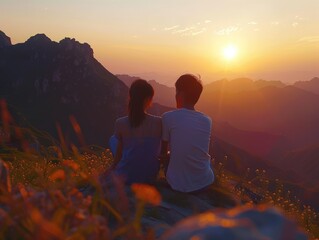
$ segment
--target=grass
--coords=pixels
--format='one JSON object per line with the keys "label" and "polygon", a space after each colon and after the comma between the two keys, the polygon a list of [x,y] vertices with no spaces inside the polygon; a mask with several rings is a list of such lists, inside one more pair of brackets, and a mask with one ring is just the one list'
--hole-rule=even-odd
{"label": "grass", "polygon": [[[98,177],[105,172],[112,161],[108,150],[98,153],[82,152],[67,158],[50,158],[32,153],[26,153],[11,149],[6,149],[5,153],[0,155],[1,161],[2,175],[6,174],[11,177],[5,181],[1,181],[0,192],[0,239],[114,239],[121,237],[132,239],[149,239],[149,234],[141,231],[140,221],[145,203],[158,204],[158,201],[154,203],[154,196],[159,193],[153,188],[141,185],[131,186],[136,199],[135,207],[128,201],[127,195],[120,181],[114,179],[111,183],[115,192],[108,192],[108,189]],[[86,188],[95,190],[89,194],[85,193]],[[83,193],[78,189],[83,188]],[[147,196],[151,196],[150,200]]]}
{"label": "grass", "polygon": [[287,185],[278,179],[272,179],[268,177],[266,171],[258,169],[253,170],[249,168],[246,171],[242,176],[237,176],[228,171],[224,167],[223,160],[214,164],[218,181],[226,184],[230,182],[235,183],[233,187],[229,187],[228,189],[232,190],[232,193],[242,199],[243,203],[251,203],[249,204],[261,203],[266,204],[280,208],[284,212],[286,216],[294,220],[311,237],[315,239],[319,238],[319,216],[317,211],[311,206],[303,204],[302,201],[292,194]]}

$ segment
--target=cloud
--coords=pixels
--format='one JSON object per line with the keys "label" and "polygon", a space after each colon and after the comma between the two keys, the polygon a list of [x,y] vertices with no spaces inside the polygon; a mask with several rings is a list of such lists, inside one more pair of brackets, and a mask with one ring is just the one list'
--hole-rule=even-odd
{"label": "cloud", "polygon": [[169,27],[165,27],[164,29],[165,31],[169,31],[172,34],[178,34],[182,36],[196,36],[203,33],[207,31],[207,28],[203,26],[202,25],[202,24],[211,22],[209,21],[211,20],[207,20],[201,23],[200,21],[189,26],[184,26],[176,25]]}
{"label": "cloud", "polygon": [[170,31],[175,29],[179,27],[179,25],[175,25],[170,27],[165,27],[164,30],[166,31]]}
{"label": "cloud", "polygon": [[240,30],[240,28],[236,26],[230,26],[219,30],[215,32],[218,35],[229,35]]}
{"label": "cloud", "polygon": [[194,27],[185,27],[187,28],[180,29],[173,32],[174,34],[179,33],[184,33],[188,31],[190,31],[196,28]]}
{"label": "cloud", "polygon": [[276,25],[274,26],[279,25],[279,22],[275,21],[274,21],[270,23],[272,24],[270,25]]}
{"label": "cloud", "polygon": [[297,43],[318,43],[319,41],[319,35],[317,36],[307,36],[302,38],[297,41]]}
{"label": "cloud", "polygon": [[207,24],[213,22],[210,20],[206,20],[203,22]]}
{"label": "cloud", "polygon": [[292,24],[292,28],[293,26],[294,28],[298,26],[300,24],[297,22],[293,22]]}
{"label": "cloud", "polygon": [[296,15],[292,24],[291,23],[292,27],[297,27],[302,21],[303,23],[304,18],[297,15],[297,17]]}
{"label": "cloud", "polygon": [[247,24],[249,25],[257,25],[258,23],[254,21],[252,21]]}
{"label": "cloud", "polygon": [[295,15],[295,19],[300,21],[304,20],[304,18],[297,15],[296,17]]}
{"label": "cloud", "polygon": [[192,36],[195,36],[205,32],[206,30],[206,28],[202,28],[201,30],[194,32],[191,33]]}
{"label": "cloud", "polygon": [[183,29],[178,30],[172,33],[175,34],[181,34],[181,36],[196,36],[203,33],[207,31],[207,29],[205,28],[197,29],[197,28],[193,26],[191,27],[187,27]]}

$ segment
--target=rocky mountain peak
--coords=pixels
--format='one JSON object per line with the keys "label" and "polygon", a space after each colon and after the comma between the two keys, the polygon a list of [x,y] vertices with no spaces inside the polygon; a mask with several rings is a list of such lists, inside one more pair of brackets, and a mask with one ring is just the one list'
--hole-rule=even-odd
{"label": "rocky mountain peak", "polygon": [[10,46],[12,45],[10,37],[8,37],[5,33],[0,30],[0,48]]}
{"label": "rocky mountain peak", "polygon": [[[74,39],[66,38],[58,42],[53,41],[43,34],[38,34],[28,39],[25,43],[20,43],[7,48],[0,53],[0,98],[5,98],[7,102],[18,109],[34,125],[57,138],[56,122],[59,122],[63,131],[67,133],[70,141],[76,143],[77,139],[73,132],[69,118],[70,114],[75,117],[81,126],[86,142],[103,146],[107,144],[107,139],[113,132],[113,125],[117,117],[124,115],[126,111],[126,100],[128,88],[96,60],[93,55],[93,51],[87,43],[80,43]],[[92,119],[92,115],[100,117]],[[47,111],[49,114],[39,114]]]}
{"label": "rocky mountain peak", "polygon": [[28,44],[33,44],[39,46],[46,45],[52,42],[52,40],[44,34],[37,34],[29,38],[26,42]]}
{"label": "rocky mountain peak", "polygon": [[93,50],[89,44],[87,43],[81,43],[77,41],[73,38],[63,38],[59,43],[64,49],[66,51],[73,51],[75,50],[80,52],[86,55],[92,56],[93,58]]}

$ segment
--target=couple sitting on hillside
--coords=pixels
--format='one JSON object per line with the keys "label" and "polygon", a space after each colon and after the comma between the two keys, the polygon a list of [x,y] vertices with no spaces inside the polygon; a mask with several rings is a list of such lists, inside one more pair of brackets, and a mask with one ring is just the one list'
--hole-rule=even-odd
{"label": "couple sitting on hillside", "polygon": [[166,178],[168,183],[173,190],[190,193],[200,191],[206,188],[212,184],[214,180],[214,176],[211,166],[209,151],[211,128],[212,123],[210,118],[202,113],[195,110],[194,107],[200,97],[203,87],[199,79],[192,75],[188,74],[182,76],[175,82],[176,92],[176,99],[177,109],[169,112],[164,113],[162,117],[152,116],[145,111],[150,107],[154,93],[152,86],[144,80],[137,80],[132,83],[129,92],[129,107],[128,116],[117,119],[115,126],[115,133],[110,140],[110,147],[113,153],[115,162],[115,173],[123,177],[127,184],[136,183],[154,183],[160,168],[160,162],[165,166]]}

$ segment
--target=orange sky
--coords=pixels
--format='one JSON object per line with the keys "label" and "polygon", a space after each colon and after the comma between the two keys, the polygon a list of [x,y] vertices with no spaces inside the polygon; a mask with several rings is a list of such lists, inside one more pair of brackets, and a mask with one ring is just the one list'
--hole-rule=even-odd
{"label": "orange sky", "polygon": [[[200,0],[196,1],[180,0],[171,1],[165,0],[160,1],[142,0],[70,0],[66,1],[58,0],[54,1],[42,0],[2,0],[0,4],[0,14],[1,30],[11,37],[13,43],[23,42],[36,33],[44,33],[53,40],[58,41],[65,37],[73,37],[82,42],[88,42],[94,50],[96,58],[109,70],[115,74],[122,73],[139,76],[149,79],[155,79],[171,85],[179,75],[186,72],[200,74],[205,83],[222,78],[243,77],[250,77],[255,79],[280,80],[286,81],[306,80],[319,75],[318,65],[319,61],[319,0],[282,0],[278,1],[272,0],[263,1],[259,0],[228,0],[220,1]],[[233,60],[226,60],[222,54],[223,50],[229,43],[237,47],[237,54]]]}

